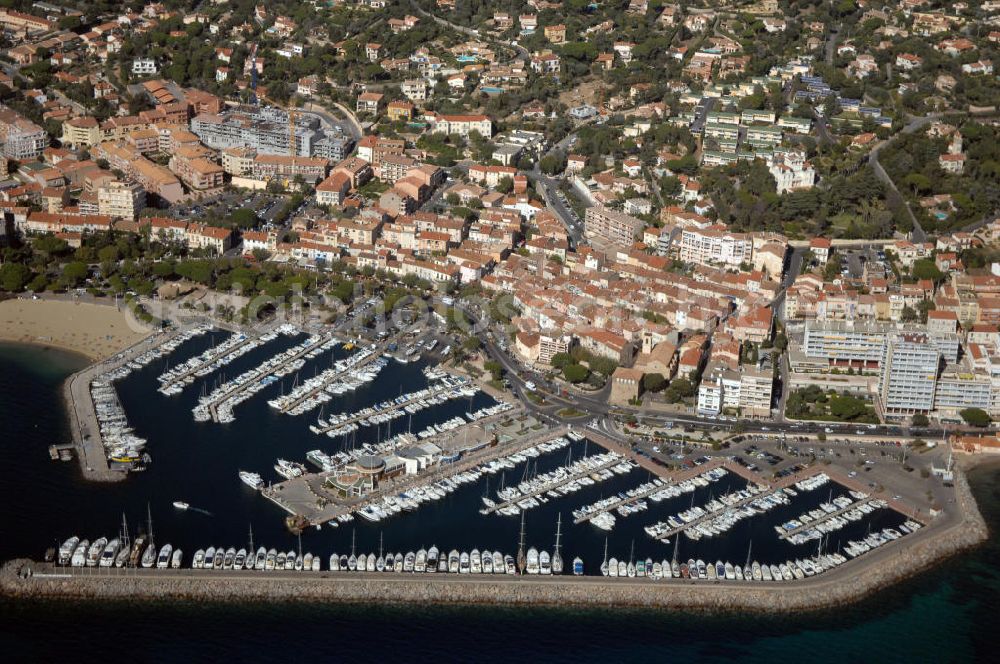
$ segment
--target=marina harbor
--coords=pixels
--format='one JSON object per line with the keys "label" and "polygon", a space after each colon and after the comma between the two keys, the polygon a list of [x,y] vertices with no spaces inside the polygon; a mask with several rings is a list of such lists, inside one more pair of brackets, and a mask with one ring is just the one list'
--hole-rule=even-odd
{"label": "marina harbor", "polygon": [[[533,578],[603,579],[607,584],[648,582],[659,588],[724,586],[759,588],[813,583],[924,538],[935,529],[935,517],[900,495],[891,495],[842,464],[784,463],[780,473],[757,467],[738,451],[687,455],[683,464],[662,464],[597,421],[563,424],[494,389],[478,377],[429,357],[437,344],[405,339],[361,342],[285,324],[250,334],[196,325],[152,337],[89,375],[87,394],[97,423],[86,441],[98,441],[110,476],[143,470],[133,482],[184,469],[190,458],[209,459],[214,471],[150,496],[143,505],[126,505],[114,530],[56,534],[62,538],[49,554],[54,573],[88,573],[247,579],[292,574],[364,579],[448,578],[495,579],[508,583]],[[241,514],[249,532],[240,538],[228,524],[210,538],[227,514]],[[178,434],[164,439],[168,421]]]}

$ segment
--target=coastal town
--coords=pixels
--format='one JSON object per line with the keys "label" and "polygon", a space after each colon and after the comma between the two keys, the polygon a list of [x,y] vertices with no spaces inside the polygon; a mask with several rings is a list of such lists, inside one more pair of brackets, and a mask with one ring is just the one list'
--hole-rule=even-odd
{"label": "coastal town", "polygon": [[[617,551],[566,557],[566,574],[808,585],[887,558],[910,541],[923,558],[895,564],[912,573],[947,553],[939,540],[950,532],[952,550],[974,546],[986,534],[962,473],[1000,450],[1000,85],[992,67],[1000,52],[1000,3],[941,0],[839,2],[597,2],[530,0],[503,4],[442,0],[99,3],[22,0],[0,7],[0,246],[0,338],[82,351],[94,362],[64,386],[73,440],[50,446],[52,459],[77,458],[86,480],[129,482],[133,472],[155,473],[170,450],[158,443],[151,402],[199,438],[230,427],[279,426],[299,445],[239,471],[240,488],[281,513],[290,534],[383,526],[454,492],[477,522],[520,518],[520,540],[433,554],[444,572],[554,575],[562,534],[629,532],[658,554]],[[394,555],[311,554],[249,548],[154,546],[149,509],[142,535],[66,540],[48,562],[56,568],[123,567],[188,570],[271,570],[430,571],[426,543]],[[552,517],[557,544],[527,548],[524,521]],[[746,539],[751,520],[778,531],[774,551]],[[108,329],[75,311],[104,311]],[[771,601],[752,586],[746,605]]]}

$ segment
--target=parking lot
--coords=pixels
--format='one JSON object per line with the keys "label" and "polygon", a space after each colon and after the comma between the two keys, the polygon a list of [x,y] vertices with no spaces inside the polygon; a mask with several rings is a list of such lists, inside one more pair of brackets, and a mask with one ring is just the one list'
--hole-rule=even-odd
{"label": "parking lot", "polygon": [[844,250],[834,254],[833,260],[838,261],[841,276],[852,279],[862,279],[865,272],[865,266],[869,264],[869,272],[874,266],[878,271],[890,274],[892,270],[883,250],[875,247]]}

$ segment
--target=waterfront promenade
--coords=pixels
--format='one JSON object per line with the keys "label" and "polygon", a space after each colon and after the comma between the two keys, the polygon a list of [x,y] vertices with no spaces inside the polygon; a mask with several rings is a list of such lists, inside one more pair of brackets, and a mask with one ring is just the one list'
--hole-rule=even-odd
{"label": "waterfront promenade", "polygon": [[[66,598],[132,601],[139,599],[226,602],[329,602],[426,604],[435,603],[513,605],[569,605],[599,607],[637,607],[723,611],[791,612],[838,606],[861,599],[984,541],[988,533],[963,473],[957,471],[955,508],[918,532],[884,546],[821,575],[788,582],[707,581],[557,576],[532,576],[323,572],[240,572],[197,570],[111,570],[96,568],[74,572],[48,564],[24,560],[9,561],[0,571],[0,593],[21,599]],[[597,561],[589,561],[591,572]]]}

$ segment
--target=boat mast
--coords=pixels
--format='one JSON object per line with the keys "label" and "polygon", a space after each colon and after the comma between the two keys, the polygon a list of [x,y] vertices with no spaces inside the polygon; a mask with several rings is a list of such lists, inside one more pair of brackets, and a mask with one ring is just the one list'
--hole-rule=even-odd
{"label": "boat mast", "polygon": [[356,531],[352,529],[352,544],[351,549],[352,553],[352,557],[355,556],[355,543]]}
{"label": "boat mast", "polygon": [[561,511],[558,515],[557,524],[556,540],[554,549],[555,551],[555,555],[559,555],[559,551],[561,546],[560,542],[561,536]]}
{"label": "boat mast", "polygon": [[249,526],[249,541],[250,551],[253,552],[255,551],[254,546],[253,540],[252,523],[250,523]]}
{"label": "boat mast", "polygon": [[517,563],[518,568],[521,574],[524,574],[526,567],[525,538],[525,513],[522,509],[521,516],[521,523]]}
{"label": "boat mast", "polygon": [[[561,543],[560,544],[561,536],[561,511],[558,515],[556,537],[554,552],[552,558],[553,567],[558,567],[558,573],[562,573],[562,558],[560,553]],[[554,568],[553,570],[554,574],[556,571]]]}
{"label": "boat mast", "polygon": [[745,566],[749,566],[750,564],[751,555],[752,543],[752,539],[749,541],[747,557]]}
{"label": "boat mast", "polygon": [[608,539],[606,536],[605,540],[604,555],[602,565],[602,569],[606,568],[607,563],[608,545]]}
{"label": "boat mast", "polygon": [[680,537],[681,532],[677,531],[675,538],[675,545],[673,554],[672,563],[676,564],[678,557],[678,552]]}
{"label": "boat mast", "polygon": [[149,503],[147,503],[147,525],[149,536],[150,545],[154,545],[154,541],[152,524],[151,513],[151,509]]}
{"label": "boat mast", "polygon": [[130,549],[130,537],[125,514],[123,511],[122,532],[122,548],[126,550]]}

